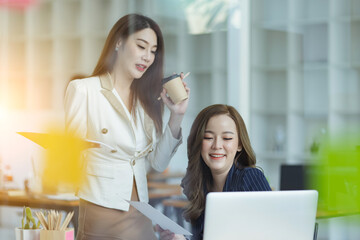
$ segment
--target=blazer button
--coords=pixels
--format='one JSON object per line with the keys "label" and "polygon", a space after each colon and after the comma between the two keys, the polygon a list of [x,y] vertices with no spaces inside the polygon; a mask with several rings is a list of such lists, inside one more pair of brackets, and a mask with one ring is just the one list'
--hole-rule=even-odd
{"label": "blazer button", "polygon": [[131,164],[133,165],[131,166],[135,166],[136,162],[135,160],[132,160]]}
{"label": "blazer button", "polygon": [[153,150],[153,148],[150,148],[149,152],[152,152]]}
{"label": "blazer button", "polygon": [[108,129],[106,128],[104,128],[100,131],[104,134],[107,134],[108,133]]}
{"label": "blazer button", "polygon": [[112,152],[110,153],[116,153],[118,151],[114,149],[110,151]]}

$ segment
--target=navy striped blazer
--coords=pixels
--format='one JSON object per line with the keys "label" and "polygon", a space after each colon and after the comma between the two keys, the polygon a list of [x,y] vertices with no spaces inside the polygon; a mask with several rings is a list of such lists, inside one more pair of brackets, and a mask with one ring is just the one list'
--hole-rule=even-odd
{"label": "navy striped blazer", "polygon": [[[228,174],[223,190],[223,192],[240,191],[271,191],[269,184],[261,170],[257,168],[248,167],[243,169],[240,169],[233,165]],[[192,227],[192,231],[193,235],[191,239],[194,240],[203,240],[204,220],[204,211],[201,216],[197,219],[195,224]]]}

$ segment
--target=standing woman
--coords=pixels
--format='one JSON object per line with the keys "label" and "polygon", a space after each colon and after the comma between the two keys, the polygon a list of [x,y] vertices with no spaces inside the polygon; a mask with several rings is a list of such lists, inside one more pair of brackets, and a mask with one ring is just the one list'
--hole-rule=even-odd
{"label": "standing woman", "polygon": [[[262,171],[256,167],[256,158],[250,142],[244,121],[238,112],[232,106],[220,104],[216,104],[207,107],[199,113],[193,123],[187,142],[188,158],[189,160],[186,174],[182,181],[182,185],[184,193],[189,200],[189,204],[184,213],[185,219],[191,222],[193,235],[191,240],[199,240],[203,239],[205,204],[206,195],[210,192],[253,191],[272,191]],[[157,226],[157,231],[159,231],[162,240],[179,240],[186,238],[181,235],[176,235],[168,230],[164,230]]]}
{"label": "standing woman", "polygon": [[[166,96],[166,90],[162,88],[161,81],[163,77],[164,42],[160,28],[152,19],[138,14],[130,14],[120,18],[110,31],[100,57],[92,75],[87,78],[74,80],[69,83],[65,98],[66,128],[80,137],[105,143],[113,148],[112,150],[101,148],[93,148],[85,151],[84,172],[84,183],[79,187],[78,195],[80,199],[79,222],[77,240],[108,239],[156,239],[151,222],[128,204],[126,200],[148,202],[148,194],[146,174],[147,165],[158,171],[163,171],[168,165],[170,160],[182,142],[181,123],[188,105],[188,99],[176,105]],[[170,117],[164,131],[162,119],[164,102],[170,111]],[[190,91],[183,82],[189,96]],[[156,100],[160,94],[162,101]]]}

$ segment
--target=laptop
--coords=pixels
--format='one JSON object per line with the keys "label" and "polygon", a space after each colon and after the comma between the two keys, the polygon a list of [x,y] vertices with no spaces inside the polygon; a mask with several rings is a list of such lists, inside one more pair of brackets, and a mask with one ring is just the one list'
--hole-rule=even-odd
{"label": "laptop", "polygon": [[301,190],[297,191],[279,191],[257,192],[224,192],[208,193],[206,200],[204,234],[204,240],[220,240],[218,239],[244,240],[313,240],[314,234],[317,206],[318,192],[314,190]]}

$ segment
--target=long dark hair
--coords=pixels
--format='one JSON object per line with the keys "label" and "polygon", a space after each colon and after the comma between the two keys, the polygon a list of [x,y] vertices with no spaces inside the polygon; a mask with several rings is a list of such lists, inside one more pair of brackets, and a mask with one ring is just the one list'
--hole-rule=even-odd
{"label": "long dark hair", "polygon": [[161,81],[163,77],[164,47],[164,42],[161,30],[157,23],[151,19],[145,16],[137,14],[128,14],[119,19],[112,28],[107,38],[100,57],[94,70],[91,76],[99,76],[112,71],[117,57],[118,52],[115,50],[117,42],[120,40],[126,41],[130,35],[144,29],[149,28],[153,30],[157,37],[157,48],[154,61],[141,78],[137,79],[133,81],[131,87],[132,105],[135,104],[136,99],[139,99],[145,111],[153,121],[155,125],[157,133],[162,132],[162,116],[164,107],[162,101],[158,101],[157,98],[162,90]]}
{"label": "long dark hair", "polygon": [[189,135],[187,141],[188,163],[186,174],[181,183],[185,194],[190,202],[184,213],[185,218],[193,223],[201,215],[205,208],[205,200],[206,194],[205,190],[211,189],[212,181],[211,171],[202,158],[201,154],[202,142],[204,138],[205,131],[208,121],[213,117],[219,115],[226,115],[233,119],[237,129],[239,146],[242,146],[242,150],[235,155],[234,162],[238,168],[255,167],[256,159],[254,152],[252,148],[245,124],[242,118],[236,109],[232,106],[220,104],[216,104],[207,107],[200,112],[194,121]]}

